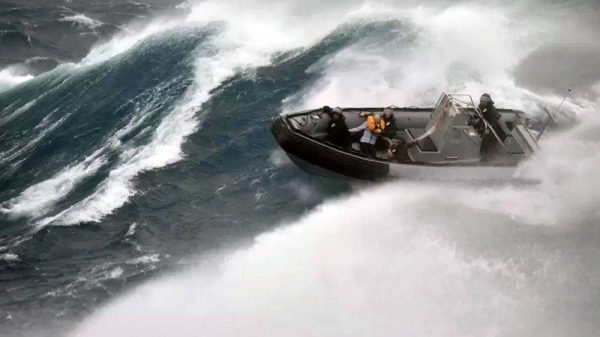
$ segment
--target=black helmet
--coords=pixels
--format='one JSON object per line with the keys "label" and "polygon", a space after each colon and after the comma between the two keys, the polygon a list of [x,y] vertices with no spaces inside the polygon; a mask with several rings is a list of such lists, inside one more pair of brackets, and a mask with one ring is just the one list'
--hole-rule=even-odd
{"label": "black helmet", "polygon": [[321,112],[326,113],[330,113],[332,112],[332,108],[328,106],[324,106],[321,108]]}

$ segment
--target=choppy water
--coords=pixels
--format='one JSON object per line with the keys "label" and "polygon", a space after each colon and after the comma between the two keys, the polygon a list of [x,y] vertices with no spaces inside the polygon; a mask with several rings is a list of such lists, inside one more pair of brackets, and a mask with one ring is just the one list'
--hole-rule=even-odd
{"label": "choppy water", "polygon": [[[0,58],[21,62],[18,75],[10,61],[0,75],[0,336],[160,336],[177,331],[178,335],[517,336],[595,336],[600,315],[600,229],[599,129],[600,66],[588,57],[600,50],[597,36],[597,2],[537,3],[365,3],[346,1],[334,4],[288,1],[268,4],[257,0],[246,3],[189,2],[157,15],[151,10],[171,6],[158,2],[145,5],[151,15],[126,25],[113,4],[47,4],[54,16],[35,14],[22,3],[19,11],[0,3],[0,12],[28,23],[79,24],[96,31],[110,22],[120,28],[103,34],[112,37],[91,47],[74,43],[81,55],[54,55],[48,72],[22,65],[43,52],[2,46]],[[325,105],[433,105],[441,92],[490,93],[500,107],[519,108],[543,119],[542,105],[555,110],[568,86],[575,90],[556,117],[568,130],[549,132],[542,142],[543,153],[524,165],[519,174],[534,175],[543,181],[539,186],[472,186],[406,181],[375,185],[353,184],[311,176],[298,169],[279,151],[268,130],[271,119],[283,111]],[[87,31],[70,30],[65,34],[85,40]],[[40,45],[53,39],[39,35]]]}

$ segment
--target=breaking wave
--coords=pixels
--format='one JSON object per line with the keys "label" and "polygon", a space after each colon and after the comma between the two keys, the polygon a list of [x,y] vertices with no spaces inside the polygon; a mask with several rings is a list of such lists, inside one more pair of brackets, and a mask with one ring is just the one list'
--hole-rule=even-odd
{"label": "breaking wave", "polygon": [[0,92],[20,83],[24,82],[33,78],[33,76],[28,74],[24,74],[20,71],[14,67],[9,67],[4,69],[0,70]]}
{"label": "breaking wave", "polygon": [[[326,334],[353,336],[385,336],[400,332],[416,336],[471,336],[586,335],[594,329],[594,323],[586,318],[598,309],[594,306],[570,315],[583,299],[577,294],[596,294],[600,272],[577,258],[580,254],[597,254],[597,227],[600,179],[583,179],[599,163],[598,137],[591,133],[582,138],[572,136],[600,129],[600,119],[560,136],[575,144],[577,152],[558,145],[530,165],[536,167],[535,174],[544,176],[545,184],[535,188],[508,187],[501,189],[462,185],[397,182],[358,191],[353,196],[325,203],[299,221],[255,238],[251,246],[207,260],[192,270],[146,284],[93,315],[78,329],[74,336],[133,335],[160,336],[176,328],[183,336],[201,331],[208,335],[254,335],[258,330],[262,335],[310,336]],[[547,155],[556,157],[556,150],[563,154],[563,164],[571,160],[580,161],[576,173],[557,180],[547,177],[566,174],[566,166],[549,163]],[[567,234],[579,243],[577,249],[554,242]],[[132,312],[136,319],[145,324],[131,324]]]}
{"label": "breaking wave", "polygon": [[[434,4],[345,1],[337,3],[283,1],[269,4],[254,0],[241,4],[217,2],[185,3],[186,16],[174,18],[165,15],[150,22],[132,24],[107,42],[96,46],[81,62],[63,64],[50,72],[21,81],[14,72],[0,72],[9,83],[0,94],[0,222],[0,268],[38,263],[37,245],[66,254],[48,243],[63,244],[80,234],[86,238],[71,244],[69,254],[93,241],[100,256],[112,248],[119,257],[73,273],[75,279],[60,281],[47,297],[76,296],[77,289],[103,289],[113,297],[105,283],[141,275],[172,262],[169,252],[143,247],[136,240],[171,235],[178,246],[187,238],[193,247],[206,244],[202,225],[220,228],[216,235],[221,240],[234,225],[267,228],[267,223],[280,223],[279,229],[260,235],[251,244],[194,259],[199,266],[140,286],[94,313],[73,333],[78,336],[130,335],[161,336],[176,330],[182,335],[289,335],[462,336],[588,335],[598,330],[593,318],[598,309],[597,229],[600,180],[594,176],[600,161],[598,146],[598,83],[566,99],[560,115],[556,111],[564,92],[539,81],[529,86],[515,80],[533,64],[545,45],[562,43],[575,26],[557,26],[555,7],[521,2],[509,5],[438,2]],[[353,186],[354,192],[311,208],[315,199],[329,196],[319,184],[304,178],[268,136],[268,122],[278,112],[325,105],[351,106],[433,105],[442,91],[464,92],[476,98],[483,92],[490,93],[499,107],[522,109],[544,119],[544,104],[557,117],[577,121],[575,129],[546,133],[541,142],[543,151],[517,172],[543,181],[539,186],[478,186],[402,181],[376,186]],[[144,198],[141,184],[149,191],[162,187],[182,193],[168,202],[186,206],[176,215],[151,203],[165,191]],[[282,220],[290,203],[309,211],[298,220]],[[124,215],[106,219],[129,205],[147,218]],[[81,15],[68,20],[91,27],[99,23]],[[141,180],[142,172],[156,173]],[[156,221],[148,226],[140,218]],[[99,222],[96,226],[73,226]]]}
{"label": "breaking wave", "polygon": [[[581,122],[575,129],[543,138],[541,154],[521,168],[519,174],[530,175],[543,180],[540,186],[501,186],[487,187],[419,182],[395,182],[376,187],[358,188],[353,195],[324,203],[298,221],[257,237],[251,245],[201,263],[198,268],[146,284],[95,313],[73,335],[78,336],[128,335],[161,336],[177,328],[180,334],[234,335],[307,336],[326,334],[352,336],[386,336],[399,333],[414,336],[466,336],[587,335],[596,325],[591,319],[598,306],[580,307],[587,293],[597,299],[600,274],[591,264],[577,257],[596,255],[598,209],[600,182],[593,173],[600,164],[597,132],[600,128],[595,102],[580,97],[568,100],[564,108]],[[541,116],[544,102],[556,108],[562,97],[552,93],[538,94],[514,82],[512,73],[527,55],[555,37],[539,35],[552,28],[548,19],[537,17],[524,25],[512,25],[514,12],[472,4],[461,4],[440,10],[436,8],[399,9],[392,6],[356,7],[346,19],[360,13],[369,18],[385,15],[385,21],[368,26],[374,33],[315,61],[307,70],[319,79],[283,100],[283,110],[334,104],[341,105],[433,104],[441,91],[461,91],[477,96],[483,92],[491,92],[498,106],[523,109]],[[277,33],[268,34],[271,20],[255,26],[253,45],[257,37],[278,39]],[[502,48],[473,48],[473,42],[483,41]],[[277,167],[286,166],[276,151],[269,157]],[[578,241],[577,249],[566,246]],[[577,307],[581,315],[571,314]]]}

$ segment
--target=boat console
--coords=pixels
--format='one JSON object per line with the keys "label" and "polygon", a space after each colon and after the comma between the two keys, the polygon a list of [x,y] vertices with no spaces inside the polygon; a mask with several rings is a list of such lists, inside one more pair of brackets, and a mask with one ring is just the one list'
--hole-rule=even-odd
{"label": "boat console", "polygon": [[405,129],[405,136],[408,141],[416,141],[416,145],[408,151],[412,160],[422,162],[441,163],[451,161],[479,161],[483,133],[475,129],[470,122],[474,119],[481,119],[489,133],[497,140],[498,159],[510,159],[526,157],[531,155],[537,151],[539,147],[535,139],[530,133],[521,120],[516,110],[498,109],[502,117],[497,121],[503,134],[497,134],[483,118],[482,113],[476,105],[470,95],[464,94],[453,94],[443,93],[439,99],[427,125],[421,129]]}

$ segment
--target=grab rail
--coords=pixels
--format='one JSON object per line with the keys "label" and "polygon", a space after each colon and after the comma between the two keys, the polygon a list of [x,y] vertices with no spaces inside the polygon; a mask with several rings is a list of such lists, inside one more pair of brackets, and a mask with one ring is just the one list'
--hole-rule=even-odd
{"label": "grab rail", "polygon": [[[475,110],[479,117],[483,120],[485,127],[485,131],[490,131],[494,136],[500,145],[504,148],[507,153],[511,156],[513,155],[504,144],[499,137],[493,128],[489,123],[483,116],[483,114],[479,107],[475,105],[473,100],[471,96],[467,94],[451,94],[443,93],[442,96],[447,95],[450,100],[456,102],[464,104],[468,107],[472,106]],[[469,98],[470,103],[454,98],[454,96],[465,96]]]}

